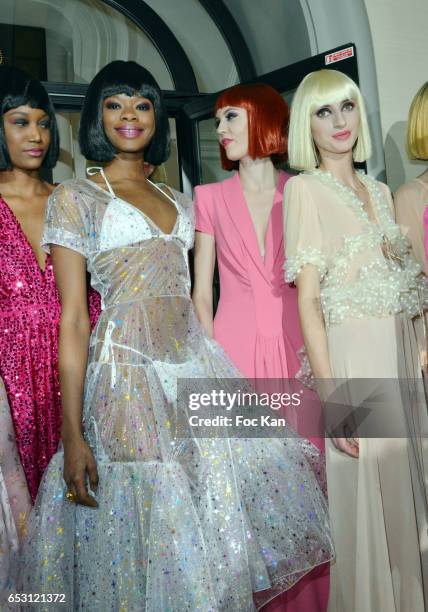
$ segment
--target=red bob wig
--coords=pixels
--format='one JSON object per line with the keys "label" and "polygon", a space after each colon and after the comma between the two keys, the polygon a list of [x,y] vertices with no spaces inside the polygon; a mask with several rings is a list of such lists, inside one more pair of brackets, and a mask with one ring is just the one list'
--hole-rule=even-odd
{"label": "red bob wig", "polygon": [[[287,133],[289,118],[289,109],[287,103],[275,89],[268,85],[260,83],[254,84],[239,84],[223,92],[216,101],[215,110],[229,106],[245,108],[248,116],[248,153],[252,159],[271,156],[274,163],[281,163],[287,159]],[[224,148],[220,145],[221,163],[223,169],[228,170],[238,169],[239,161],[232,161],[227,158]]]}

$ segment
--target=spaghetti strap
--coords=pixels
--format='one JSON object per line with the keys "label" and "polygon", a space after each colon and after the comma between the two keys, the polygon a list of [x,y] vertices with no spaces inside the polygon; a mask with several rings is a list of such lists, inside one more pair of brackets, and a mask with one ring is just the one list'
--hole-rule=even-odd
{"label": "spaghetti strap", "polygon": [[115,199],[116,195],[111,186],[108,180],[102,167],[90,167],[86,169],[88,176],[93,176],[99,172],[103,178],[110,193]]}
{"label": "spaghetti strap", "polygon": [[[116,195],[108,180],[102,167],[89,167],[85,170],[88,176],[93,176],[98,173],[100,173],[104,180],[108,189],[109,193],[116,199]],[[177,201],[173,198],[165,191],[155,183],[147,179],[146,179],[150,184],[171,201],[177,210]]]}
{"label": "spaghetti strap", "polygon": [[155,183],[149,180],[149,179],[145,179],[153,186],[165,196],[173,203],[175,208],[177,208],[177,201],[173,198],[165,191]]}

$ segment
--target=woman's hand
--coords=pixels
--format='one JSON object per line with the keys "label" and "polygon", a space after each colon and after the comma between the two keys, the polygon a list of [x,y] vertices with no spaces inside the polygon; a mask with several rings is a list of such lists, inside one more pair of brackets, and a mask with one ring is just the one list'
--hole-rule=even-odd
{"label": "woman's hand", "polygon": [[90,448],[83,438],[74,438],[64,443],[64,479],[68,488],[68,492],[73,493],[75,503],[95,508],[99,506],[94,497],[89,494],[86,485],[86,473],[89,478],[90,488],[95,492],[98,485],[98,474],[96,462]]}
{"label": "woman's hand", "polygon": [[359,442],[358,438],[344,438],[330,437],[335,447],[340,451],[354,458],[359,458]]}
{"label": "woman's hand", "polygon": [[90,324],[87,304],[86,263],[83,255],[67,248],[52,244],[51,252],[57,286],[60,294],[61,304],[61,313],[58,357],[62,406],[62,437],[64,448],[64,479],[68,487],[68,499],[79,504],[96,508],[98,504],[93,496],[89,495],[86,485],[86,475],[88,475],[91,488],[96,491],[98,480],[97,466],[93,455],[82,434],[82,409],[90,330]]}

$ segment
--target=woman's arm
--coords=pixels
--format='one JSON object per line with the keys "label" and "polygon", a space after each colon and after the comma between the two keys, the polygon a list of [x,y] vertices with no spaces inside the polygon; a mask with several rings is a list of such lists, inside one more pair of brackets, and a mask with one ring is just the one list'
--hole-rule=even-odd
{"label": "woman's arm", "polygon": [[91,450],[84,440],[82,430],[82,410],[84,383],[87,363],[88,348],[90,333],[90,324],[87,303],[86,270],[84,257],[77,252],[63,247],[51,245],[51,251],[56,281],[61,301],[61,315],[59,339],[59,372],[63,414],[62,437],[64,448],[64,478],[70,491],[76,496],[76,503],[97,508],[97,502],[88,492],[85,481],[87,472],[92,490],[96,490],[98,482],[97,467]]}
{"label": "woman's arm", "polygon": [[296,283],[298,290],[298,305],[299,315],[305,346],[308,356],[313,374],[316,379],[327,379],[332,378],[329,358],[327,338],[320,300],[320,291],[319,272],[313,265],[307,265],[301,271],[296,279]]}
{"label": "woman's arm", "polygon": [[[332,373],[330,363],[327,337],[320,299],[320,286],[319,273],[315,266],[307,265],[299,272],[296,282],[298,290],[298,307],[301,326],[306,350],[315,379],[328,379],[321,384],[320,392],[321,400],[326,399],[331,391],[328,381],[332,379]],[[345,437],[331,437],[336,448],[352,457],[358,458],[359,453],[357,443],[353,444]]]}
{"label": "woman's arm", "polygon": [[194,286],[192,298],[195,309],[198,317],[207,334],[211,337],[213,336],[213,292],[212,288],[215,262],[215,241],[214,236],[197,231],[195,241],[194,272]]}
{"label": "woman's arm", "polygon": [[[423,196],[417,191],[419,186],[411,183],[401,187],[396,193],[394,199],[395,205],[396,221],[401,227],[403,232],[411,244],[413,254],[415,258],[421,266],[425,274],[427,270],[424,248],[424,226],[423,222],[424,204]],[[392,202],[389,190],[386,188],[388,200]],[[428,205],[428,196],[426,203]]]}

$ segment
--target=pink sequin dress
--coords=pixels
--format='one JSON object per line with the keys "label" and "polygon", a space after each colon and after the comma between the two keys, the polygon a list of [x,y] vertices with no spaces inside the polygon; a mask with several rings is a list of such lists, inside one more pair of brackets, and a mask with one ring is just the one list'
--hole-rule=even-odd
{"label": "pink sequin dress", "polygon": [[[35,500],[42,475],[57,448],[60,437],[61,407],[57,361],[58,327],[60,316],[60,304],[51,261],[47,258],[44,272],[40,268],[31,246],[14,214],[0,195],[0,376],[5,384],[14,426],[18,450],[32,500]],[[92,320],[99,314],[99,298],[94,295],[90,297]]]}

